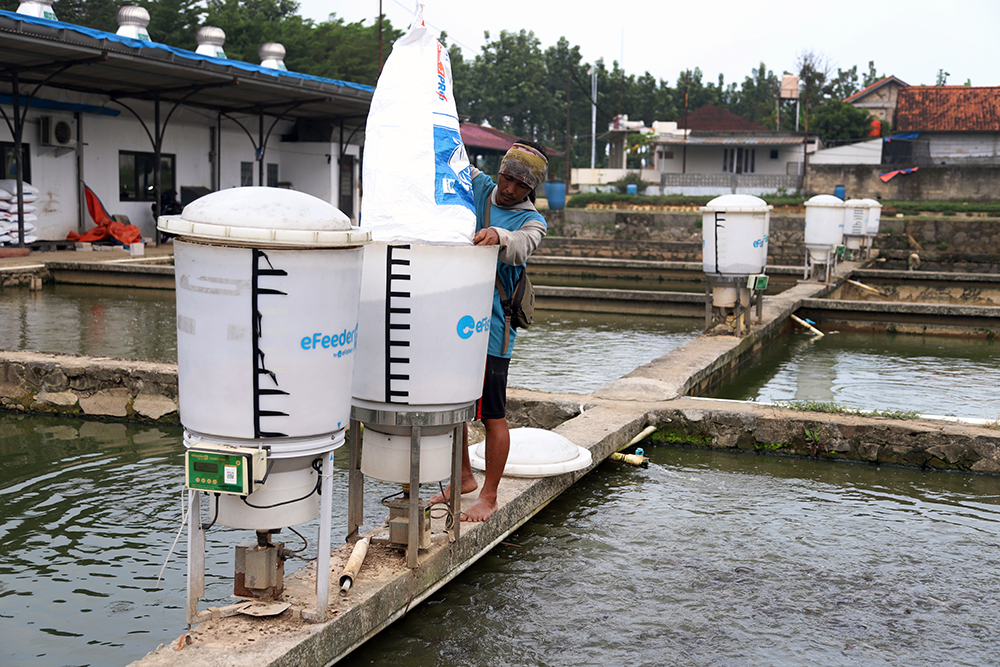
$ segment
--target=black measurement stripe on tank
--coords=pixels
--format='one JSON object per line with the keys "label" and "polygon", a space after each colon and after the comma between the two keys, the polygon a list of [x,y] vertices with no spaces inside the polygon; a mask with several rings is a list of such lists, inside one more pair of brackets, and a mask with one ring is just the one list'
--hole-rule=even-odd
{"label": "black measurement stripe on tank", "polygon": [[[286,437],[286,433],[262,430],[261,418],[289,416],[286,412],[260,409],[260,396],[283,395],[287,396],[288,392],[278,389],[279,383],[276,374],[267,368],[265,354],[260,348],[259,341],[262,334],[263,318],[259,308],[260,297],[286,296],[286,292],[261,286],[260,281],[272,277],[286,276],[287,272],[273,267],[266,253],[257,249],[252,249],[252,278],[251,283],[252,341],[254,365],[253,380],[253,426],[255,438],[276,437]],[[265,388],[260,387],[262,376],[267,376],[274,386]],[[267,266],[262,269],[261,262],[262,258]]]}
{"label": "black measurement stripe on tank", "polygon": [[403,252],[410,249],[410,245],[388,245],[386,259],[385,335],[385,392],[384,403],[407,403],[409,391],[402,389],[393,389],[393,383],[409,381],[408,366],[410,360],[409,356],[404,356],[411,343],[402,333],[410,330],[410,322],[399,321],[412,312],[408,302],[411,296],[409,289],[410,274],[399,271],[396,267],[410,267],[410,260],[402,256]]}

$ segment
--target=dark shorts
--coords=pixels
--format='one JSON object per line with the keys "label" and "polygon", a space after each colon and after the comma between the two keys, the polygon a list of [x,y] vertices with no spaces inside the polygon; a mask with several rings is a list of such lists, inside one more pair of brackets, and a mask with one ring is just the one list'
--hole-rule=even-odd
{"label": "dark shorts", "polygon": [[506,392],[508,372],[510,359],[487,355],[483,394],[478,405],[477,418],[482,419],[501,419],[506,417]]}

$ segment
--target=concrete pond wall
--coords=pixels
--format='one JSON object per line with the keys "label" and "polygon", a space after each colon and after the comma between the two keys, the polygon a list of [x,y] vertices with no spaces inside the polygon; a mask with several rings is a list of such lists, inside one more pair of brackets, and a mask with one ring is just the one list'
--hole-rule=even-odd
{"label": "concrete pond wall", "polygon": [[[663,444],[746,451],[766,455],[795,456],[1000,474],[1000,429],[955,422],[874,418],[854,415],[811,413],[760,404],[694,398],[679,394],[737,366],[740,358],[752,353],[755,345],[746,341],[716,355],[718,346],[708,341],[709,350],[694,350],[695,367],[706,351],[716,360],[668,391],[657,369],[682,367],[672,353],[589,395],[555,395],[512,388],[508,404],[510,425],[552,429],[595,407],[626,413],[645,412],[645,421],[658,428],[652,439]],[[178,424],[176,369],[174,364],[24,352],[0,351],[0,409],[13,412],[66,415],[96,419]]]}

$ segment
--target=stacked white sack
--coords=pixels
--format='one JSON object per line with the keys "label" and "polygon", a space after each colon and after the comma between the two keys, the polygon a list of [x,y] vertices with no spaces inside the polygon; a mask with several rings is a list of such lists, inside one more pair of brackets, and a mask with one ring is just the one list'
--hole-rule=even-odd
{"label": "stacked white sack", "polygon": [[367,122],[363,164],[364,189],[360,224],[372,230],[373,241],[393,243],[471,244],[475,229],[475,214],[469,160],[462,141],[454,98],[450,60],[447,51],[423,21],[421,5],[410,30],[396,42],[384,66],[374,93]]}
{"label": "stacked white sack", "polygon": [[[16,181],[12,179],[1,179],[0,184],[0,245],[15,245],[19,244],[18,206],[16,192]],[[29,244],[38,240],[35,235],[37,218],[35,203],[38,199],[39,189],[24,181],[23,185],[24,239],[25,244]]]}

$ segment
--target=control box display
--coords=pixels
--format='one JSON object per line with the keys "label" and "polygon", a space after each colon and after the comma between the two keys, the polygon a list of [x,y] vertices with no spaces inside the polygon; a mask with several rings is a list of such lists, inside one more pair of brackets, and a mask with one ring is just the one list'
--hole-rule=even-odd
{"label": "control box display", "polygon": [[250,448],[222,445],[200,445],[185,451],[185,483],[188,488],[194,490],[233,494],[244,496],[248,495],[261,486],[266,472],[266,460],[267,452],[262,448]]}

